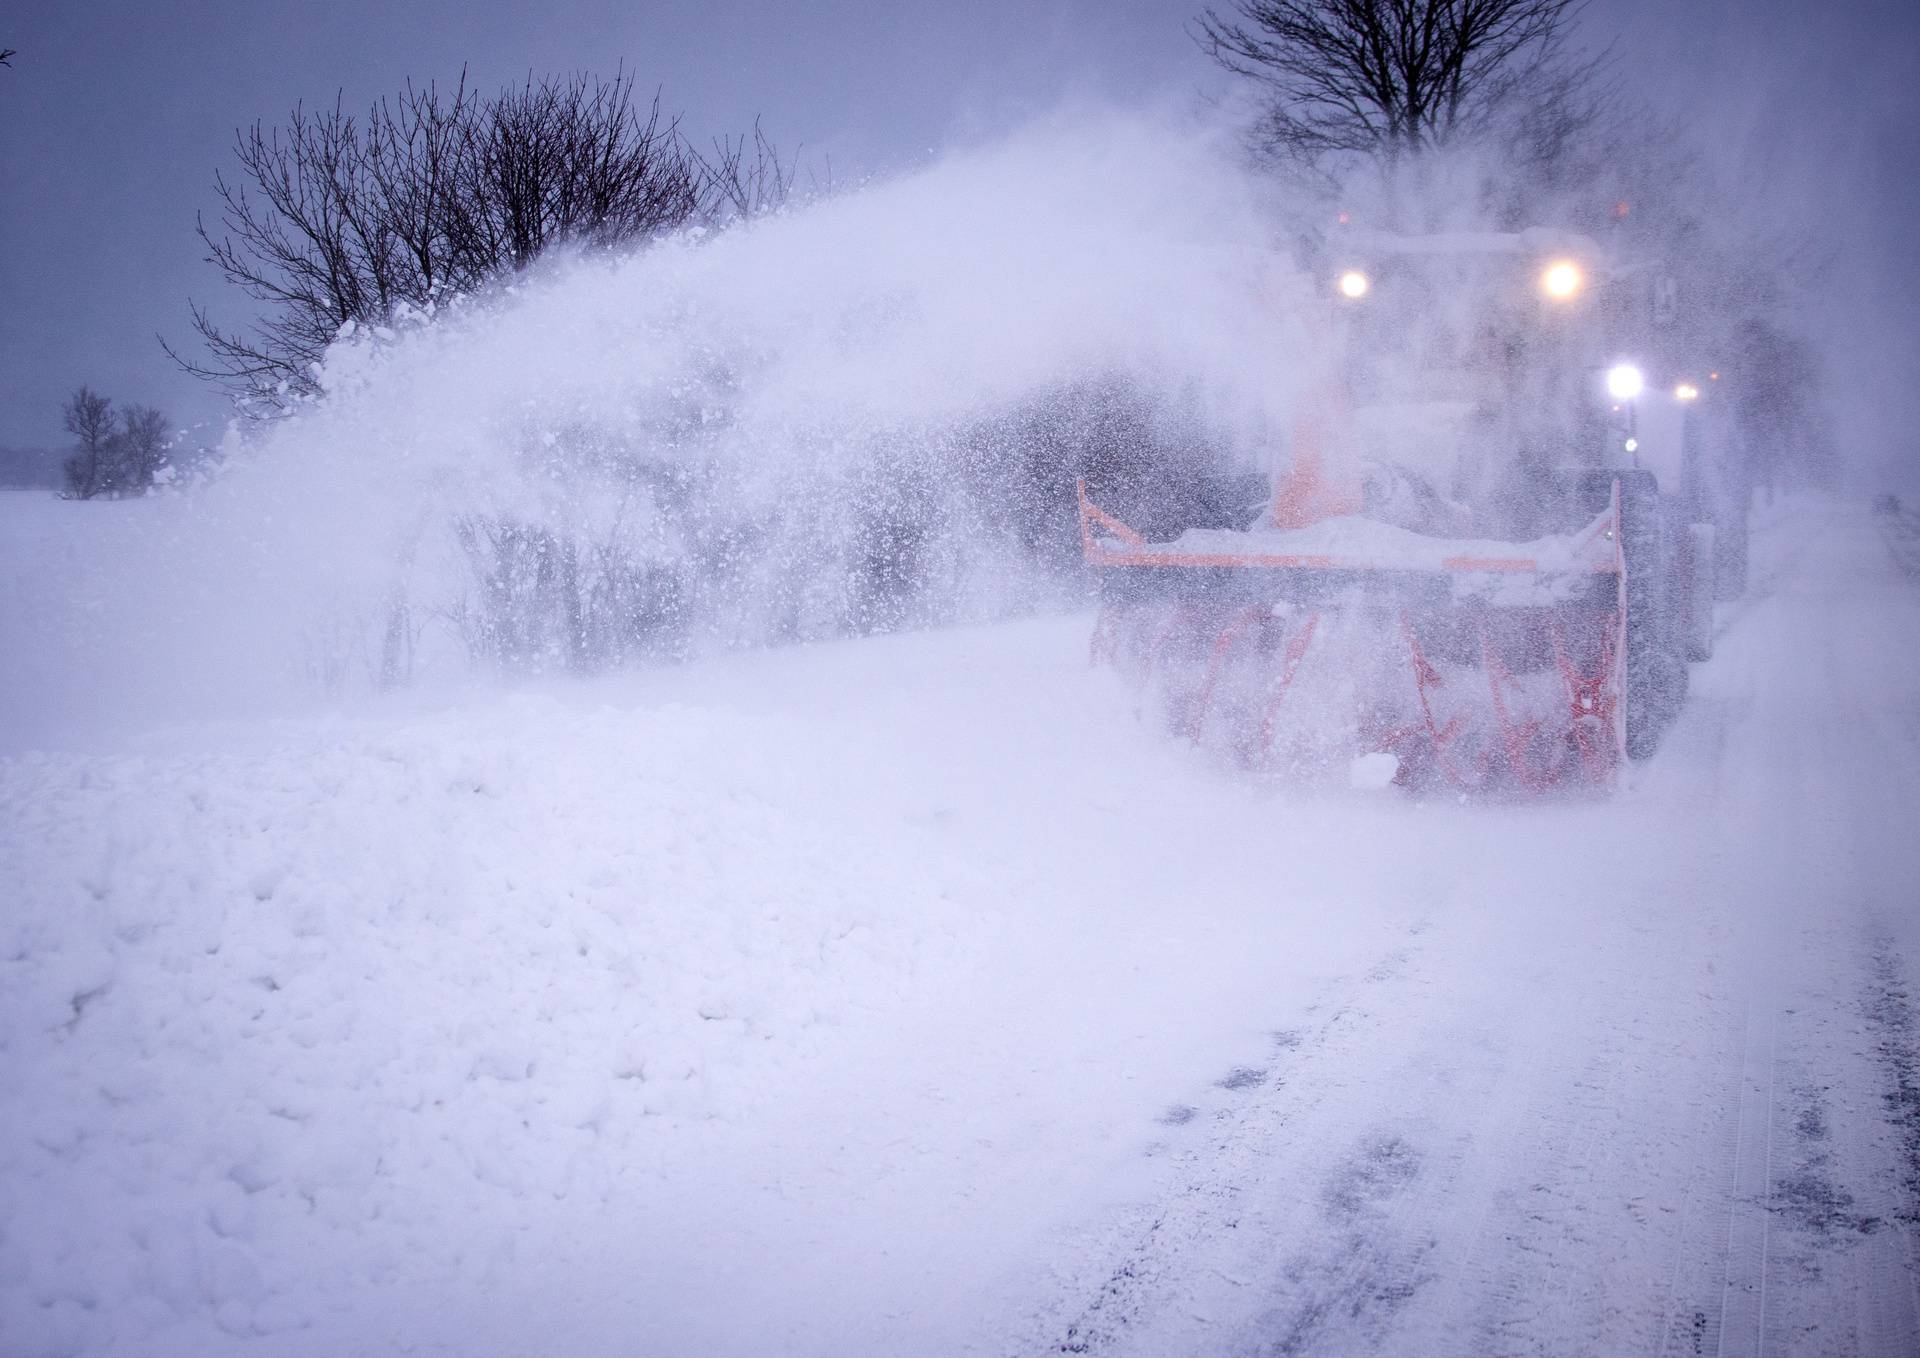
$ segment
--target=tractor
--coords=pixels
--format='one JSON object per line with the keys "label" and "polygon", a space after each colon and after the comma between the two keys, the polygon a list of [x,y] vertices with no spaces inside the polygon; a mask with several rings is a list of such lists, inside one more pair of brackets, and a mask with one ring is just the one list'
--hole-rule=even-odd
{"label": "tractor", "polygon": [[1613,786],[1628,761],[1651,755],[1686,695],[1689,663],[1711,654],[1714,605],[1744,574],[1745,502],[1723,490],[1739,460],[1709,366],[1689,364],[1673,322],[1679,291],[1670,279],[1613,259],[1589,236],[1550,230],[1412,236],[1345,228],[1329,237],[1314,266],[1324,280],[1318,353],[1306,355],[1290,435],[1271,447],[1225,449],[1222,471],[1180,507],[1127,502],[1125,487],[1079,483],[1080,545],[1101,597],[1092,655],[1133,682],[1147,708],[1184,737],[1288,778],[1334,773],[1356,784],[1517,795]]}

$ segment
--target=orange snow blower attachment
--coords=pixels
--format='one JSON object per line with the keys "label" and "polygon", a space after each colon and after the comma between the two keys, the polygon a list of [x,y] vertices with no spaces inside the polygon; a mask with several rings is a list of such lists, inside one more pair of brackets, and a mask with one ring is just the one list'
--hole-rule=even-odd
{"label": "orange snow blower attachment", "polygon": [[1102,606],[1092,643],[1094,662],[1111,665],[1152,698],[1170,724],[1196,743],[1223,744],[1248,763],[1306,772],[1314,764],[1346,762],[1355,781],[1537,793],[1562,785],[1608,786],[1623,760],[1626,591],[1619,481],[1589,477],[1567,497],[1573,529],[1525,542],[1438,538],[1359,515],[1360,490],[1328,478],[1346,459],[1296,441],[1295,472],[1279,481],[1267,522],[1249,530],[1194,529],[1155,543],[1078,490],[1083,554],[1101,586]]}

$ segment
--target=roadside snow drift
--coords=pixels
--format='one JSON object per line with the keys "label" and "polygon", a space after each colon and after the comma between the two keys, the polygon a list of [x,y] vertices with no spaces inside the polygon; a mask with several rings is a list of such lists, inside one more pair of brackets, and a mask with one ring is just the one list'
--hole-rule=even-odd
{"label": "roadside snow drift", "polygon": [[[1001,1258],[999,1241],[1130,1142],[1196,1044],[1247,1044],[1239,1019],[1195,999],[1301,987],[1356,958],[1402,910],[1395,891],[1348,901],[1355,880],[1294,872],[1275,894],[1270,813],[1182,762],[1086,664],[1084,619],[831,645],[681,669],[584,692],[482,699],[436,715],[189,729],[121,755],[23,754],[0,777],[0,871],[19,903],[0,927],[0,1051],[11,1114],[0,1137],[0,1293],[8,1353],[190,1353],[367,1351],[743,1352],[863,1346],[932,1305],[965,1315]],[[1310,959],[1273,966],[1308,921],[1321,941]],[[1344,823],[1302,807],[1302,827]]]}

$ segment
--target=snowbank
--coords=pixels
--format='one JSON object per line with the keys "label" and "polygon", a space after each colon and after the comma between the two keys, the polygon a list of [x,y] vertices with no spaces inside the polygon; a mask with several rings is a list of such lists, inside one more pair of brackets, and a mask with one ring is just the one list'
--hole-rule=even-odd
{"label": "snowbank", "polygon": [[[810,648],[677,669],[582,690],[476,700],[434,714],[185,728],[124,754],[27,753],[0,764],[0,872],[17,902],[0,928],[0,1073],[16,1114],[0,1127],[0,1295],[10,1353],[329,1353],[410,1342],[454,1353],[501,1334],[572,1353],[761,1351],[929,1326],[949,1301],[961,1315],[993,1280],[1004,1242],[1036,1230],[1033,1203],[1061,1200],[1139,1141],[1159,1093],[1196,1047],[1258,1050],[1263,1036],[1181,998],[1202,991],[1308,997],[1314,978],[1380,937],[1396,907],[1312,899],[1334,879],[1325,866],[1292,871],[1285,912],[1268,886],[1276,818],[1256,789],[1220,781],[1136,723],[1121,692],[1085,667],[1086,619]],[[1275,942],[1309,926],[1319,938],[1311,962],[1274,971]],[[880,1305],[890,1288],[913,1297],[911,1319]],[[1308,837],[1324,812],[1288,812]]]}

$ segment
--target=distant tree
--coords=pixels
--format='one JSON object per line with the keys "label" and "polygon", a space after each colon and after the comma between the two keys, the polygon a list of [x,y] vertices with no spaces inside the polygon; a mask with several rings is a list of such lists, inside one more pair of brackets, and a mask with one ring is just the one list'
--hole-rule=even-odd
{"label": "distant tree", "polygon": [[1265,87],[1260,136],[1273,150],[1307,159],[1340,152],[1396,154],[1436,146],[1508,109],[1566,96],[1580,69],[1563,60],[1562,39],[1584,0],[1240,0],[1226,18],[1210,8],[1197,19],[1195,40],[1220,66]]}
{"label": "distant tree", "polygon": [[169,445],[167,436],[168,420],[158,408],[142,405],[127,405],[116,417],[110,400],[83,386],[70,397],[63,411],[66,429],[76,437],[77,445],[64,464],[67,498],[85,499],[147,493],[166,461]]}
{"label": "distant tree", "polygon": [[168,421],[161,411],[152,406],[132,405],[122,409],[120,428],[114,442],[114,464],[113,489],[120,494],[144,494],[153,487],[158,473],[166,463],[169,444],[167,436]]}
{"label": "distant tree", "polygon": [[1748,454],[1755,485],[1771,489],[1787,483],[1794,474],[1816,479],[1832,471],[1826,463],[1831,454],[1821,401],[1821,374],[1818,356],[1810,343],[1784,326],[1766,318],[1749,317],[1738,326],[1731,351],[1732,363],[1726,382]]}
{"label": "distant tree", "polygon": [[65,427],[77,439],[77,446],[65,465],[68,498],[89,499],[107,489],[111,480],[114,451],[112,446],[116,433],[110,401],[83,385],[69,399],[63,411]]}
{"label": "distant tree", "polygon": [[461,81],[450,91],[412,86],[357,118],[339,104],[318,114],[298,107],[280,129],[257,124],[236,136],[237,177],[215,176],[221,208],[218,226],[201,219],[198,232],[224,278],[264,307],[265,316],[250,333],[223,330],[197,305],[191,314],[208,356],[198,360],[175,357],[186,369],[276,406],[315,389],[314,366],[345,324],[380,326],[405,309],[423,310],[525,267],[559,243],[607,246],[638,240],[699,218],[756,210],[787,189],[788,178],[757,128],[750,159],[745,140],[719,142],[711,159],[694,152],[655,101],[637,105],[631,76],[604,81],[584,76],[533,82],[483,98]]}

